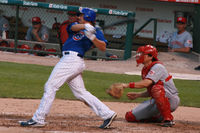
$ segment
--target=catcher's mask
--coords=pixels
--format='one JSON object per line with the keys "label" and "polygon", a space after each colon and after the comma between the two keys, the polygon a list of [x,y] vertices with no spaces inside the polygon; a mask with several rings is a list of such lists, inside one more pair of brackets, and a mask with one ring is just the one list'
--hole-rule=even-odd
{"label": "catcher's mask", "polygon": [[149,55],[153,56],[154,61],[158,61],[157,55],[158,55],[157,49],[151,45],[147,45],[139,47],[136,53],[135,59],[136,58],[137,65],[138,67],[140,63],[141,65],[144,61],[144,55]]}

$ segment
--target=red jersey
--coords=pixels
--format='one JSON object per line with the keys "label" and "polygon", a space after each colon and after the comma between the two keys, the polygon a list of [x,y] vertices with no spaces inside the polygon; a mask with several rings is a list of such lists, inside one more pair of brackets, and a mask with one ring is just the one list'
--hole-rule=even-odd
{"label": "red jersey", "polygon": [[62,42],[62,44],[64,44],[66,40],[67,40],[69,35],[68,36],[67,28],[68,26],[71,22],[68,20],[64,21],[60,26],[60,38]]}

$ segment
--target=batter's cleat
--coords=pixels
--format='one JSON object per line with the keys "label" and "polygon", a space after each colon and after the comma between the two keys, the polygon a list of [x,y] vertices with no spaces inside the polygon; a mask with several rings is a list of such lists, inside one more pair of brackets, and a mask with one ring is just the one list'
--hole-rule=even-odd
{"label": "batter's cleat", "polygon": [[112,117],[105,120],[104,120],[103,124],[98,128],[104,129],[109,128],[107,127],[111,127],[110,126],[114,120],[117,116],[117,113],[114,113]]}
{"label": "batter's cleat", "polygon": [[27,127],[29,126],[34,127],[44,127],[45,125],[46,124],[41,124],[37,122],[32,119],[31,119],[27,121],[19,121],[20,126]]}
{"label": "batter's cleat", "polygon": [[175,123],[172,119],[171,121],[167,120],[165,121],[161,124],[160,125],[160,126],[165,127],[171,127],[175,125]]}

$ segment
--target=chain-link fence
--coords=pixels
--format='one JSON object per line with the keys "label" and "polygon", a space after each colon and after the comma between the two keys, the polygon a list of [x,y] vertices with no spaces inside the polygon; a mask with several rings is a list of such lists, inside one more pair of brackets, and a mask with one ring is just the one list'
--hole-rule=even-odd
{"label": "chain-link fence", "polygon": [[[69,12],[72,11],[78,12],[81,8],[76,6],[70,6],[57,4],[53,4],[22,1],[0,0],[0,38],[0,49],[6,51],[10,51],[24,53],[39,55],[43,56],[52,55],[59,55],[61,54],[59,42],[58,31],[58,26],[67,20],[69,20]],[[104,30],[103,31],[106,39],[108,40],[109,44],[107,47],[109,49],[105,52],[101,52],[96,49],[91,50],[85,55],[94,58],[104,58],[109,57],[116,58],[114,55],[121,59],[124,58],[129,58],[132,44],[133,32],[133,22],[129,22],[120,25],[112,26]],[[94,9],[97,13],[96,26],[100,27],[104,27],[115,22],[125,20],[136,15],[132,12],[129,12],[116,10],[104,9]],[[32,17],[39,17],[41,20],[42,27],[45,27],[37,34],[41,34],[42,41],[37,39],[33,34]],[[129,49],[126,54],[125,49]],[[7,26],[7,29],[3,28],[1,29],[2,24],[2,28]],[[55,23],[55,17],[58,20]],[[6,39],[4,34],[6,30]],[[130,33],[127,32],[127,28],[128,29]]]}

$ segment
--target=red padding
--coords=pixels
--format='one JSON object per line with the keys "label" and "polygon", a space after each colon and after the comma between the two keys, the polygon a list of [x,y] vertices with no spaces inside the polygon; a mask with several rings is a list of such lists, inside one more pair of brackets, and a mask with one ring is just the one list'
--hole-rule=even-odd
{"label": "red padding", "polygon": [[125,119],[129,122],[138,122],[132,112],[133,111],[128,111],[130,112],[126,112],[125,117]]}

